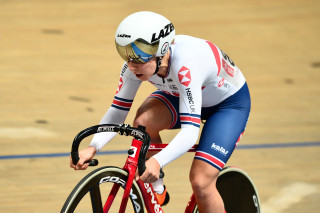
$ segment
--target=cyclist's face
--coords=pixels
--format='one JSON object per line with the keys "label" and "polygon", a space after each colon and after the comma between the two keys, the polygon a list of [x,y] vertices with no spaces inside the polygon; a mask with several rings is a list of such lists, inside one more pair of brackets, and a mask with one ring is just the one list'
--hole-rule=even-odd
{"label": "cyclist's face", "polygon": [[146,63],[139,63],[132,61],[127,62],[130,70],[135,74],[137,78],[143,81],[146,81],[150,79],[153,75],[156,69],[156,59],[155,57]]}

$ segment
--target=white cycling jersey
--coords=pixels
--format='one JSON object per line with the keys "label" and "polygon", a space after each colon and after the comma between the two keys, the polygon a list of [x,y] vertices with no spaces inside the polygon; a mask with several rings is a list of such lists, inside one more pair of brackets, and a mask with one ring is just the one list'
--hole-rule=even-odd
{"label": "white cycling jersey", "polygon": [[[179,114],[181,125],[181,130],[165,149],[154,156],[162,167],[180,156],[189,150],[197,141],[199,134],[202,107],[210,107],[218,104],[238,91],[245,84],[245,79],[241,71],[227,55],[215,45],[208,41],[190,36],[182,35],[177,35],[170,49],[169,67],[165,78],[154,74],[148,81],[160,90],[172,95],[179,97]],[[124,122],[141,82],[129,69],[127,63],[124,63],[121,71],[119,85],[113,103],[100,122],[102,124],[109,123],[120,124]],[[99,133],[94,136],[91,143],[98,151],[111,140],[116,133]]]}

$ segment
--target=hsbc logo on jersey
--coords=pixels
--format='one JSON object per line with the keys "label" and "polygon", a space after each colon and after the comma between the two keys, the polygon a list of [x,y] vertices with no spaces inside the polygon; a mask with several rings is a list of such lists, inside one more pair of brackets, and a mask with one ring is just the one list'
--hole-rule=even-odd
{"label": "hsbc logo on jersey", "polygon": [[181,84],[185,85],[187,88],[191,82],[191,75],[190,71],[187,67],[183,66],[179,71],[178,73],[178,77]]}
{"label": "hsbc logo on jersey", "polygon": [[223,78],[219,81],[218,86],[219,88],[224,85],[224,79]]}

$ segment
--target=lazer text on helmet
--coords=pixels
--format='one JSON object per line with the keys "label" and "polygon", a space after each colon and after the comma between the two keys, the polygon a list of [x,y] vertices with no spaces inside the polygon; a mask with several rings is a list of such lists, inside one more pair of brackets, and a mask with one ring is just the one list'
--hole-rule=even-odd
{"label": "lazer text on helmet", "polygon": [[169,24],[164,27],[164,29],[161,29],[158,36],[157,36],[155,32],[152,36],[151,44],[152,43],[153,43],[159,40],[161,39],[159,38],[163,38],[167,36],[173,31],[174,31],[174,27],[172,23]]}
{"label": "lazer text on helmet", "polygon": [[118,34],[117,37],[127,38],[131,38],[131,35],[123,34]]}

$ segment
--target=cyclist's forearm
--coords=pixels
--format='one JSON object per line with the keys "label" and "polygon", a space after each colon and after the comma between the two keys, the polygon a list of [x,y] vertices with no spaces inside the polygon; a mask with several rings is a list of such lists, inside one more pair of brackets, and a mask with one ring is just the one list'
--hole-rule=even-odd
{"label": "cyclist's forearm", "polygon": [[110,107],[107,111],[102,118],[100,122],[100,124],[122,124],[125,120],[127,116],[129,111],[120,110],[116,108],[112,107]]}
{"label": "cyclist's forearm", "polygon": [[112,132],[103,132],[101,133],[95,134],[90,144],[90,146],[94,147],[96,148],[96,152],[99,152],[107,143],[111,141],[111,139],[118,133]]}
{"label": "cyclist's forearm", "polygon": [[[128,112],[128,111],[119,110],[113,107],[110,107],[103,117],[100,122],[100,124],[122,124],[125,120],[127,116]],[[110,132],[103,132],[94,135],[90,145],[91,146],[96,148],[96,152],[99,152],[114,136],[118,133]]]}
{"label": "cyclist's forearm", "polygon": [[182,128],[175,138],[170,142],[168,146],[157,154],[153,156],[158,162],[161,168],[172,161],[176,159],[188,151],[196,142],[198,138],[199,131],[199,127],[191,127],[193,126],[186,128]]}

